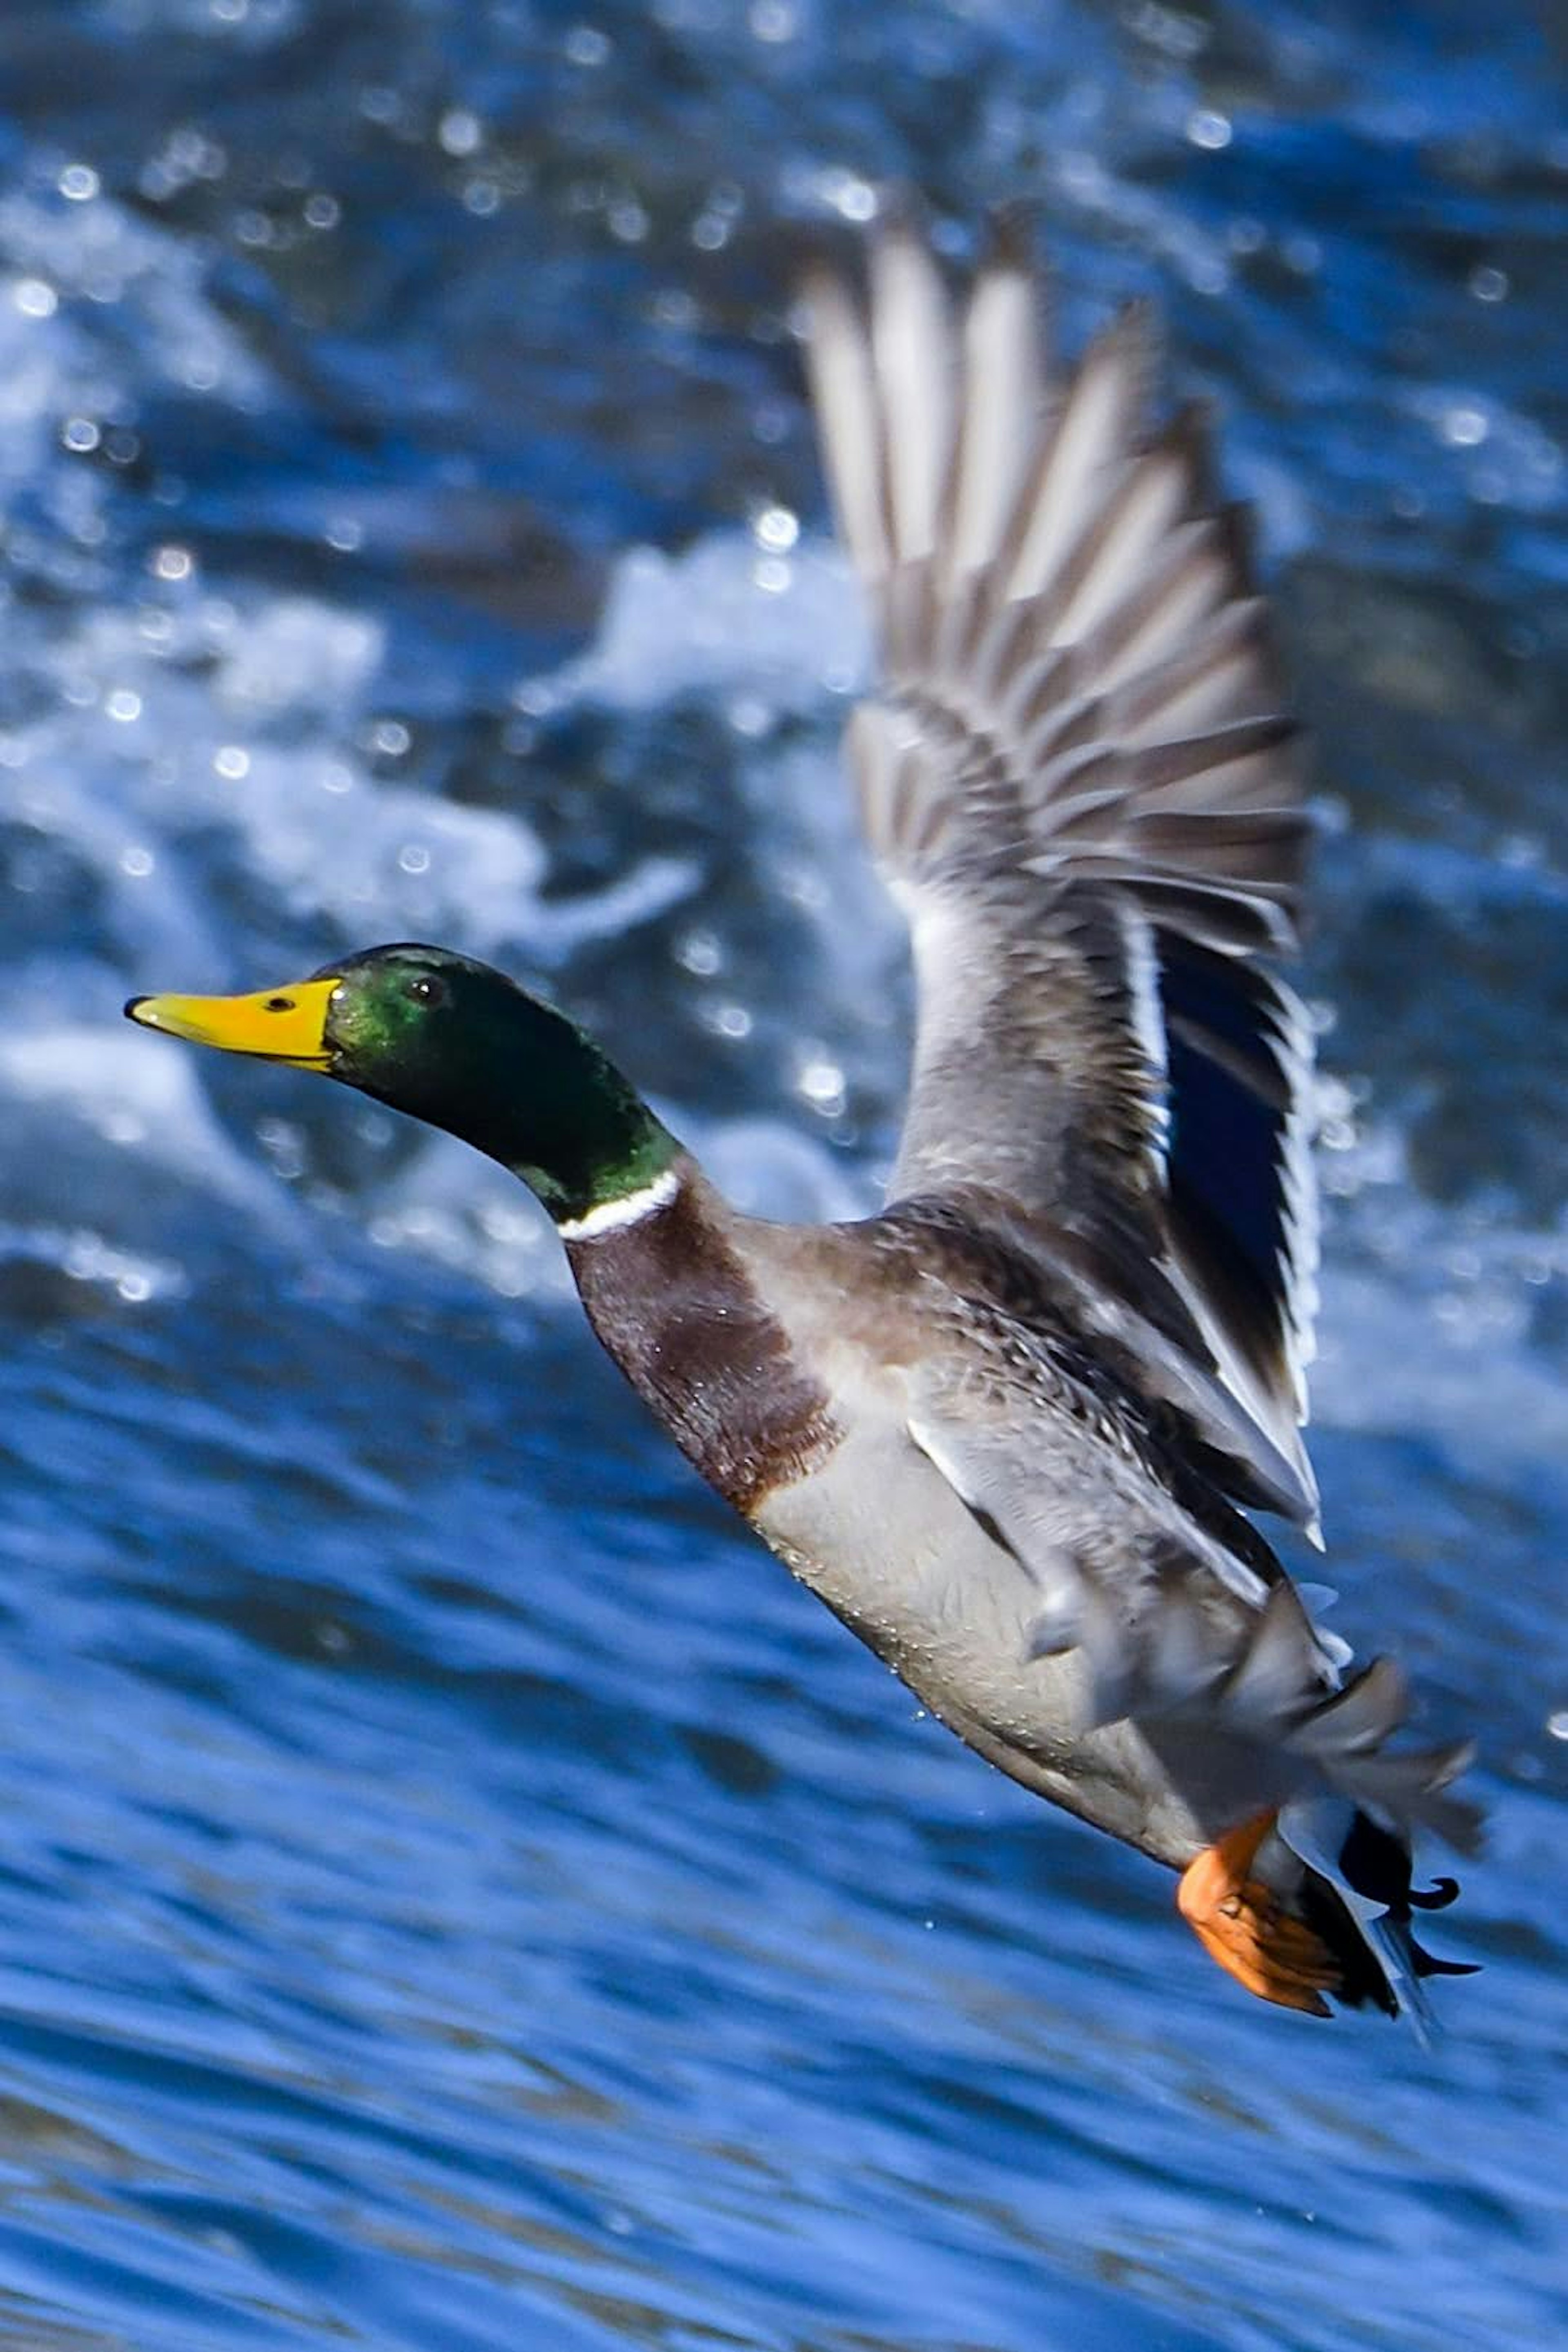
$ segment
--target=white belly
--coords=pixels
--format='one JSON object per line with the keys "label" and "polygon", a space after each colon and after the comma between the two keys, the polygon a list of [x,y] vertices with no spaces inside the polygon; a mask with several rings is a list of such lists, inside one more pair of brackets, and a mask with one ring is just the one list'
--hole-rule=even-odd
{"label": "white belly", "polygon": [[1128,1722],[1085,1730],[1085,1677],[1076,1654],[1035,1658],[1030,1643],[1042,1612],[1042,1593],[1024,1565],[994,1541],[903,1430],[891,1424],[850,1436],[821,1468],[765,1497],[753,1522],[771,1547],[948,1725],[988,1759],[1035,1791],[1169,1862],[1187,1859],[1207,1840],[1144,1738]]}

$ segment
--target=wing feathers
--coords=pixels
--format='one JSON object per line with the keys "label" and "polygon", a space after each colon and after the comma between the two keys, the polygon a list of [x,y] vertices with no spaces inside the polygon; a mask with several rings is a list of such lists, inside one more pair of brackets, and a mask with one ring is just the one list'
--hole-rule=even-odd
{"label": "wing feathers", "polygon": [[881,436],[893,557],[900,565],[921,562],[934,553],[942,483],[952,449],[954,365],[946,297],[931,254],[909,223],[895,226],[876,242],[871,253],[871,342],[877,387],[884,419],[899,419],[900,429]]}
{"label": "wing feathers", "polygon": [[1138,429],[1152,370],[1151,314],[1143,305],[1129,308],[1091,345],[1068,383],[1021,492],[997,555],[1010,600],[1039,594],[1054,579],[1060,562],[1096,517],[1104,501],[1108,470],[1124,457]]}
{"label": "wing feathers", "polygon": [[826,268],[811,272],[804,289],[813,324],[806,348],[810,388],[839,530],[861,575],[869,582],[884,578],[889,563],[889,534],[884,498],[883,423],[859,307],[845,282]]}
{"label": "wing feathers", "polygon": [[1022,472],[1037,437],[1045,404],[1042,326],[1037,284],[1016,239],[1002,236],[983,265],[963,320],[963,395],[943,515],[944,569],[951,583],[989,562],[1018,499]]}
{"label": "wing feathers", "polygon": [[886,700],[857,714],[848,739],[870,843],[916,927],[920,1011],[914,1090],[894,1191],[939,1190],[955,1167],[1002,1171],[1015,1202],[1089,1235],[1129,1233],[1188,1302],[1207,1374],[1225,1381],[1258,1433],[1254,1470],[1306,1522],[1316,1505],[1297,1428],[1310,1336],[1310,1037],[1259,976],[1259,960],[1294,952],[1309,829],[1242,511],[1213,501],[1204,415],[1188,407],[1159,431],[1147,422],[1155,342],[1148,311],[1135,305],[1099,335],[1071,371],[1047,371],[1041,290],[1012,224],[982,259],[967,300],[954,306],[921,230],[900,215],[873,241],[865,300],[820,268],[808,283],[812,385],[840,526],[874,599],[888,675]]}

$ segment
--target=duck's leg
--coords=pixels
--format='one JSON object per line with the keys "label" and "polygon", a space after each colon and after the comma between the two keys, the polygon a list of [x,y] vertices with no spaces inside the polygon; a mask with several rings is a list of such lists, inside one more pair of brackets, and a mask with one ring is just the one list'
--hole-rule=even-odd
{"label": "duck's leg", "polygon": [[1177,1906],[1211,1957],[1252,1993],[1273,2003],[1323,2017],[1331,2014],[1322,1994],[1338,1990],[1343,1972],[1327,1945],[1300,1919],[1291,1915],[1270,1887],[1248,1874],[1258,1849],[1277,1818],[1270,1811],[1250,1820],[1200,1853],[1184,1870],[1178,1886]]}

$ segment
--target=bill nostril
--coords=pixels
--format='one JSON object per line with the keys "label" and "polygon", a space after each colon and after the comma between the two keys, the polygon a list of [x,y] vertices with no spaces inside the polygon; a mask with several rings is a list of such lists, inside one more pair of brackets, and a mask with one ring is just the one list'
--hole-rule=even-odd
{"label": "bill nostril", "polygon": [[288,995],[279,994],[267,999],[263,1009],[269,1013],[283,1013],[295,1009],[295,1000]]}

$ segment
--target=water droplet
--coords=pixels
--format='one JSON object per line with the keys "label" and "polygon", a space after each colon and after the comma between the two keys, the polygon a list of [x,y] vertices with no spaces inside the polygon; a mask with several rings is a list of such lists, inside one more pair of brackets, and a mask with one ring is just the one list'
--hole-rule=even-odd
{"label": "water droplet", "polygon": [[137,720],[142,714],[142,703],[141,696],[132,689],[121,688],[111,691],[106,698],[104,708],[107,715],[117,723],[129,724]]}
{"label": "water droplet", "polygon": [[467,157],[475,153],[483,142],[483,129],[478,115],[465,108],[451,109],[442,116],[437,130],[438,143],[446,153],[456,158]]}
{"label": "water droplet", "polygon": [[789,413],[783,404],[773,400],[764,400],[758,403],[752,413],[751,427],[753,437],[764,446],[776,446],[786,437],[790,422]]}
{"label": "water droplet", "polygon": [[597,27],[585,24],[574,26],[568,31],[564,44],[565,55],[570,62],[580,67],[592,68],[603,66],[610,55],[611,44],[608,37]]}
{"label": "water droplet", "polygon": [[1568,1708],[1562,1708],[1554,1711],[1548,1717],[1545,1727],[1549,1736],[1557,1740],[1568,1740]]}
{"label": "water droplet", "polygon": [[876,191],[871,184],[856,173],[844,170],[835,170],[824,176],[823,192],[826,200],[845,220],[858,224],[868,223],[875,217],[878,206]]}
{"label": "water droplet", "polygon": [[61,173],[58,183],[60,193],[71,202],[89,202],[100,194],[100,184],[98,173],[89,166],[80,163],[68,165]]}
{"label": "water droplet", "polygon": [[710,931],[697,929],[686,934],[676,947],[677,961],[689,972],[701,977],[713,976],[722,966],[722,951],[717,937]]}
{"label": "water droplet", "polygon": [[1225,114],[1215,110],[1201,108],[1195,110],[1189,115],[1185,128],[1186,137],[1191,143],[1203,150],[1215,152],[1225,149],[1231,143],[1233,133],[1232,123]]}
{"label": "water droplet", "polygon": [[408,727],[399,719],[387,719],[377,721],[371,730],[370,740],[374,751],[386,757],[402,758],[410,750],[412,739]]}
{"label": "water droplet", "polygon": [[88,454],[97,449],[100,440],[100,430],[97,423],[87,417],[74,416],[67,420],[61,430],[61,441],[66,448],[77,454]]}
{"label": "water droplet", "polygon": [[799,1079],[800,1091],[806,1100],[826,1116],[837,1117],[845,1108],[845,1083],[843,1071],[829,1059],[820,1058],[808,1062],[802,1069]]}
{"label": "water droplet", "polygon": [[12,298],[15,307],[26,316],[41,319],[53,315],[58,308],[58,297],[53,287],[41,278],[26,277],[15,282]]}
{"label": "water droplet", "polygon": [[328,192],[317,191],[308,196],[302,209],[306,225],[317,231],[327,231],[336,227],[342,219],[342,207],[337,198]]}
{"label": "water droplet", "polygon": [[240,745],[223,745],[216,751],[213,761],[214,769],[219,776],[230,781],[240,781],[249,773],[251,763],[249,753]]}
{"label": "water droplet", "polygon": [[784,42],[794,37],[798,30],[797,14],[788,0],[755,0],[748,19],[754,37],[763,42],[773,44]]}
{"label": "water droplet", "polygon": [[775,505],[765,508],[757,516],[752,526],[753,535],[759,545],[770,553],[785,553],[795,547],[799,538],[799,521],[794,512],[786,508]]}
{"label": "water droplet", "polygon": [[613,236],[622,242],[631,244],[641,242],[647,235],[650,224],[648,215],[639,202],[631,198],[622,198],[612,204],[606,215],[607,225]]}
{"label": "water droplet", "polygon": [[418,844],[407,844],[399,851],[397,863],[403,871],[411,875],[419,875],[428,871],[431,862],[429,850]]}
{"label": "water droplet", "polygon": [[267,1117],[258,1121],[256,1130],[258,1141],[268,1156],[276,1172],[286,1181],[296,1181],[303,1172],[305,1162],[302,1136],[300,1129],[288,1120]]}
{"label": "water droplet", "polygon": [[194,568],[194,560],[189,549],[168,542],[156,549],[151,561],[151,568],[155,577],[167,582],[180,582],[190,578]]}
{"label": "water droplet", "polygon": [[154,871],[155,861],[153,853],[143,846],[132,845],[126,848],[121,854],[120,864],[122,871],[129,877],[135,878],[144,878]]}
{"label": "water droplet", "polygon": [[1460,404],[1445,411],[1441,420],[1442,437],[1450,446],[1459,447],[1476,446],[1484,442],[1489,430],[1489,421],[1483,411],[1472,405]]}
{"label": "water droplet", "polygon": [[348,553],[355,552],[363,546],[364,535],[363,524],[353,518],[341,516],[329,519],[324,534],[327,544],[338,552]]}

